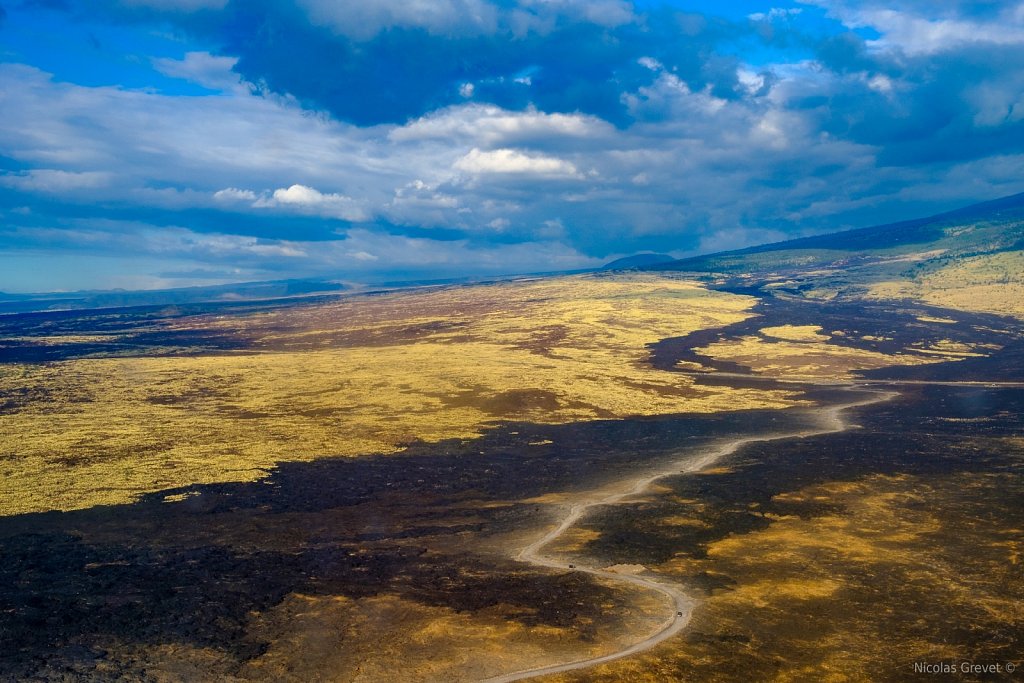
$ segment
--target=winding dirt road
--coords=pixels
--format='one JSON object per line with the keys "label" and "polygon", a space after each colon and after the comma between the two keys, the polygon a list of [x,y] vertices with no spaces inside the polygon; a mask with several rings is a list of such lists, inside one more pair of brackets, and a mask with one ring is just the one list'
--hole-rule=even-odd
{"label": "winding dirt road", "polygon": [[751,443],[808,437],[844,431],[850,427],[842,418],[843,411],[888,400],[899,395],[895,392],[870,390],[850,385],[849,390],[873,394],[868,398],[816,410],[820,427],[802,431],[775,433],[744,437],[724,442],[696,459],[691,456],[669,464],[662,470],[618,483],[610,493],[607,488],[593,498],[570,504],[559,524],[519,552],[514,559],[542,567],[582,572],[611,581],[643,587],[663,595],[671,608],[663,622],[643,639],[621,650],[601,656],[513,672],[486,679],[485,683],[506,683],[543,675],[561,673],[582,669],[623,658],[649,649],[681,631],[690,620],[696,601],[679,585],[664,582],[645,576],[615,573],[577,563],[572,564],[544,555],[543,549],[557,539],[595,507],[613,505],[640,494],[659,479],[700,471]]}

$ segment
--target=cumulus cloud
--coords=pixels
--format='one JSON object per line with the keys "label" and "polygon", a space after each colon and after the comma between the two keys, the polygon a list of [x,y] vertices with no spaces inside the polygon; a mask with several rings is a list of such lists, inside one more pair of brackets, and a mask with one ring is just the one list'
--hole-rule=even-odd
{"label": "cumulus cloud", "polygon": [[588,138],[611,133],[612,126],[598,118],[579,114],[543,113],[532,107],[518,113],[490,105],[473,105],[445,108],[413,120],[390,131],[388,137],[392,142],[446,141],[471,139],[484,144],[498,146],[518,144],[553,144],[570,142],[577,146]]}
{"label": "cumulus cloud", "polygon": [[242,203],[257,209],[282,209],[315,214],[326,217],[340,218],[349,221],[361,221],[369,219],[369,215],[362,204],[351,197],[338,193],[324,193],[312,187],[300,184],[293,184],[287,187],[275,189],[271,192],[258,193],[252,190],[232,187],[222,189],[213,193],[213,199],[225,203]]}
{"label": "cumulus cloud", "polygon": [[323,193],[314,188],[299,184],[293,184],[286,188],[275,189],[269,197],[260,197],[252,205],[258,208],[277,207],[290,207],[327,216],[340,218],[351,221],[365,220],[367,215],[353,198],[337,193]]}
{"label": "cumulus cloud", "polygon": [[264,204],[281,205],[318,206],[343,202],[350,202],[351,198],[338,194],[324,194],[313,188],[298,184],[294,184],[287,188],[281,188],[274,191],[271,200]]}
{"label": "cumulus cloud", "polygon": [[[361,129],[304,114],[289,101],[243,94],[179,99],[158,94],[55,83],[39,71],[6,65],[10,100],[0,103],[0,142],[24,163],[63,158],[72,149],[70,173],[98,173],[116,159],[121,169],[117,184],[65,192],[62,198],[88,207],[101,200],[127,206],[121,211],[181,224],[176,212],[187,211],[190,225],[213,233],[227,225],[258,235],[330,238],[340,226],[324,218],[375,224],[379,230],[426,237],[426,231],[450,247],[458,238],[480,247],[493,235],[508,243],[552,239],[597,257],[626,250],[689,250],[716,243],[714,234],[737,227],[800,232],[852,226],[914,214],[884,214],[906,200],[892,190],[928,177],[911,167],[899,171],[878,166],[878,155],[906,142],[874,144],[884,127],[876,125],[864,141],[857,130],[822,134],[848,105],[844,92],[873,92],[862,74],[825,73],[811,65],[781,71],[770,95],[732,101],[694,90],[664,74],[637,97],[638,123],[623,131],[591,115],[508,110],[474,103],[445,108],[404,125]],[[993,165],[970,185],[969,198],[985,198],[1006,184]],[[990,112],[1009,89],[977,95]],[[817,98],[829,106],[793,106]],[[879,99],[879,117],[890,104]],[[963,186],[947,196],[964,197]],[[106,117],[117,111],[116,126]],[[932,177],[945,177],[931,166]]]}
{"label": "cumulus cloud", "polygon": [[456,161],[454,165],[455,169],[475,174],[524,174],[554,177],[576,177],[580,174],[572,163],[555,157],[540,155],[529,155],[513,149],[499,149],[488,151],[473,148],[464,156]]}

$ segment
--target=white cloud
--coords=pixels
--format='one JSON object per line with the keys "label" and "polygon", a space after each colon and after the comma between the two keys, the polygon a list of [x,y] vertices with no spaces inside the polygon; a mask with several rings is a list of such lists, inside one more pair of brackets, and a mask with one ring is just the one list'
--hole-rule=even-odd
{"label": "white cloud", "polygon": [[189,81],[210,89],[228,92],[247,92],[252,88],[243,82],[240,76],[232,70],[238,60],[234,57],[216,56],[204,51],[190,51],[180,60],[168,58],[157,58],[153,60],[153,67],[164,75]]}
{"label": "white cloud", "polygon": [[[236,91],[200,97],[172,97],[155,92],[59,83],[35,68],[0,63],[0,151],[28,171],[0,176],[0,183],[19,192],[60,192],[60,201],[115,204],[174,224],[174,211],[197,207],[223,210],[233,231],[246,232],[247,214],[259,215],[260,232],[290,239],[224,238],[152,228],[141,245],[130,237],[77,236],[112,250],[128,247],[194,261],[242,263],[251,272],[278,267],[278,260],[315,272],[351,269],[364,273],[421,268],[436,272],[507,272],[581,267],[590,262],[578,249],[618,251],[649,236],[685,251],[703,242],[729,248],[792,221],[789,231],[873,223],[901,201],[891,188],[926,184],[932,196],[961,202],[1020,191],[1019,161],[993,164],[968,184],[966,172],[884,167],[876,161],[880,149],[820,133],[820,109],[791,104],[827,98],[842,89],[886,91],[898,100],[912,84],[893,74],[889,84],[865,74],[837,75],[808,62],[771,67],[774,85],[763,95],[723,100],[706,91],[691,91],[682,80],[652,62],[654,82],[625,98],[639,122],[622,129],[589,115],[515,111],[469,102],[440,110],[400,126],[354,127],[304,112],[291,101]],[[1010,78],[965,87],[963,98],[977,108],[976,125],[991,125],[1023,115],[1019,83]],[[387,233],[402,230],[422,236],[424,227],[444,232],[444,239],[404,238],[379,231],[345,228],[349,239],[337,240],[335,221],[294,220],[294,215],[387,222]],[[748,66],[739,76],[749,93],[764,83]],[[39,223],[40,217],[19,219],[8,211],[3,220]],[[15,197],[12,204],[32,204],[29,196]],[[42,202],[32,206],[43,216],[48,206]]]}
{"label": "white cloud", "polygon": [[873,90],[887,95],[892,93],[894,89],[893,80],[883,74],[877,74],[867,78],[867,85]]}
{"label": "white cloud", "polygon": [[838,2],[823,0],[801,0],[806,3],[825,7],[829,14],[837,18],[850,28],[872,28],[879,32],[880,38],[867,42],[873,48],[881,50],[897,50],[907,55],[929,55],[954,50],[966,44],[1013,45],[1024,45],[1024,15],[1021,4],[1004,7],[994,18],[980,19],[962,15],[952,6],[937,8],[927,2],[928,13],[924,14],[905,8],[895,8],[881,2],[852,3],[847,0]]}
{"label": "white cloud", "polygon": [[765,146],[777,150],[785,150],[790,144],[789,132],[796,126],[800,125],[799,120],[788,113],[775,109],[767,111],[758,121],[751,134],[751,140],[760,146]]}
{"label": "white cloud", "polygon": [[588,138],[606,134],[614,130],[611,125],[595,117],[579,114],[543,113],[531,108],[521,112],[513,112],[491,105],[470,104],[458,107],[451,107],[437,111],[393,129],[387,137],[393,142],[413,142],[435,140],[447,140],[452,142],[472,145],[500,146],[526,141],[541,141],[559,138]]}
{"label": "white cloud", "polygon": [[243,201],[252,202],[257,201],[257,194],[251,190],[229,187],[215,192],[213,196],[217,200],[233,202]]}
{"label": "white cloud", "polygon": [[367,212],[353,198],[337,193],[323,193],[314,188],[299,184],[294,184],[286,188],[281,188],[274,190],[270,197],[259,197],[252,205],[257,208],[282,207],[292,208],[325,216],[339,218],[350,221],[362,221],[368,218]]}
{"label": "white cloud", "polygon": [[753,13],[748,15],[748,18],[754,21],[761,21],[787,18],[798,15],[803,11],[799,8],[772,8],[766,13]]}
{"label": "white cloud", "polygon": [[285,188],[279,188],[271,192],[258,193],[252,190],[231,187],[216,191],[213,195],[214,199],[224,204],[242,204],[257,209],[280,209],[353,221],[365,221],[370,217],[364,206],[351,197],[337,193],[324,193],[314,188],[299,184],[293,184]]}
{"label": "white cloud", "polygon": [[1024,120],[1024,74],[1019,74],[1015,77],[1002,82],[979,83],[967,89],[965,98],[975,106],[974,125],[982,127],[998,126],[1002,124]]}
{"label": "white cloud", "polygon": [[746,67],[740,67],[737,71],[737,79],[746,91],[748,95],[755,95],[763,91],[766,84],[766,78],[765,73],[757,73]]}
{"label": "white cloud", "polygon": [[60,194],[70,191],[100,188],[109,185],[114,177],[112,173],[101,171],[90,171],[78,172],[55,169],[34,169],[23,172],[0,175],[0,185],[11,187],[24,191]]}
{"label": "white cloud", "polygon": [[310,206],[316,206],[328,203],[345,202],[350,202],[351,198],[338,194],[324,194],[313,188],[297,184],[293,184],[287,188],[281,188],[274,191],[272,197],[274,204],[290,204]]}
{"label": "white cloud", "polygon": [[661,62],[653,58],[645,56],[638,59],[637,63],[651,71],[660,71],[664,68]]}
{"label": "white cloud", "polygon": [[455,169],[474,174],[524,174],[545,176],[574,177],[579,175],[575,166],[570,162],[559,158],[542,155],[528,155],[513,149],[500,149],[489,151],[482,151],[476,147],[453,164]]}
{"label": "white cloud", "polygon": [[709,88],[695,93],[676,75],[663,70],[659,63],[654,69],[660,73],[651,85],[641,87],[635,92],[623,93],[622,100],[632,115],[641,120],[648,119],[660,120],[669,119],[680,122],[716,115],[729,103],[725,100],[712,95]]}
{"label": "white cloud", "polygon": [[390,205],[392,207],[402,207],[419,211],[433,209],[458,209],[460,205],[458,198],[454,195],[439,191],[436,183],[430,184],[418,179],[395,190],[395,195]]}
{"label": "white cloud", "polygon": [[1001,24],[986,24],[964,20],[932,20],[890,10],[878,10],[864,13],[863,20],[883,33],[884,37],[877,44],[897,46],[907,54],[931,54],[951,49],[971,42],[1013,45],[1024,44],[1024,27]]}
{"label": "white cloud", "polygon": [[0,63],[0,146],[7,154],[35,166],[81,171],[117,168],[121,177],[145,178],[162,185],[204,187],[211,191],[224,187],[225,181],[239,187],[274,187],[287,175],[307,177],[311,183],[329,183],[341,176],[359,177],[366,169],[360,162],[374,163],[373,153],[365,147],[365,137],[347,126],[304,115],[300,109],[282,101],[245,94],[179,98],[151,92],[105,87],[85,87],[63,82],[54,82],[48,74],[28,66]]}
{"label": "white cloud", "polygon": [[303,259],[309,257],[308,244],[286,240],[263,239],[252,236],[216,233],[199,233],[181,226],[155,226],[141,222],[104,219],[76,219],[66,226],[56,227],[15,226],[12,231],[27,243],[46,244],[58,251],[62,248],[74,247],[105,253],[127,253],[139,255],[187,257],[206,262],[254,263],[267,258]]}

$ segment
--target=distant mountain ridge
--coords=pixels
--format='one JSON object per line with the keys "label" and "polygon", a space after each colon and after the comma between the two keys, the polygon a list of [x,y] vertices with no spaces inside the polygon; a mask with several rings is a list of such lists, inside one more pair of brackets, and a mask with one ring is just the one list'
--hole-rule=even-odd
{"label": "distant mountain ridge", "polygon": [[315,280],[289,279],[281,280],[150,290],[103,290],[56,293],[12,294],[0,292],[0,313],[17,313],[37,311],[182,304],[217,301],[240,301],[299,296],[324,292],[336,292],[348,289],[345,285],[335,282]]}
{"label": "distant mountain ridge", "polygon": [[1024,316],[1024,192],[918,219],[808,237],[643,266],[644,270],[683,271],[702,278],[765,287],[778,294],[814,298],[848,298],[911,299],[941,306]]}
{"label": "distant mountain ridge", "polygon": [[945,227],[963,225],[970,222],[989,221],[1010,222],[1024,220],[1024,192],[922,218],[782,241],[733,250],[675,260],[668,266],[675,270],[684,269],[686,265],[713,261],[731,256],[803,249],[817,249],[850,251],[859,250],[875,250],[937,242],[946,237]]}
{"label": "distant mountain ridge", "polygon": [[620,270],[638,268],[677,260],[668,254],[646,253],[637,254],[617,259],[603,265],[600,270],[604,271],[611,270]]}

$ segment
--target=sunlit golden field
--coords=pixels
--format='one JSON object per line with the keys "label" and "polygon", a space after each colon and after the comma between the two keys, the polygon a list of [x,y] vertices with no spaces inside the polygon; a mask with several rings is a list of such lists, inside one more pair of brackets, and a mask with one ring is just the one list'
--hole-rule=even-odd
{"label": "sunlit golden field", "polygon": [[[648,363],[648,344],[697,330],[718,328],[749,318],[754,298],[710,291],[694,283],[670,277],[634,275],[572,277],[391,293],[240,315],[204,315],[173,319],[172,329],[218,331],[247,340],[245,350],[194,355],[90,358],[0,367],[0,392],[10,398],[0,420],[0,511],[6,514],[127,502],[141,493],[203,483],[254,480],[278,462],[401,451],[410,442],[476,438],[491,425],[511,420],[553,423],[677,413],[789,407],[801,403],[798,392],[697,385],[688,375],[654,370]],[[955,360],[978,351],[970,348],[910,348],[896,355],[826,343],[832,336],[814,325],[765,327],[759,335],[715,343],[701,352],[717,358],[744,363],[762,374],[838,378],[860,369]]]}
{"label": "sunlit golden field", "polygon": [[715,358],[736,362],[749,367],[756,373],[768,376],[824,380],[850,378],[852,371],[900,365],[915,365],[953,360],[970,355],[972,347],[958,346],[952,351],[939,344],[938,348],[912,347],[898,354],[887,354],[876,351],[827,343],[833,336],[823,332],[820,327],[785,325],[760,329],[760,334],[717,342],[698,351]]}
{"label": "sunlit golden field", "polygon": [[913,298],[932,305],[962,310],[986,312],[1024,317],[1024,251],[1007,251],[960,259],[913,279],[888,280],[871,284],[868,289],[868,298],[887,299]]}
{"label": "sunlit golden field", "polygon": [[490,425],[503,420],[558,422],[682,412],[701,412],[793,406],[798,397],[787,392],[695,386],[685,375],[657,371],[646,365],[646,344],[702,328],[723,326],[746,318],[754,298],[712,292],[680,279],[638,276],[576,277],[397,293],[250,315],[189,317],[178,325],[233,331],[253,339],[252,351],[194,356],[86,359],[0,367],[0,389],[16,406],[0,416],[0,509],[6,514],[127,502],[138,494],[196,483],[252,480],[280,461],[395,452],[411,441],[474,438]]}

